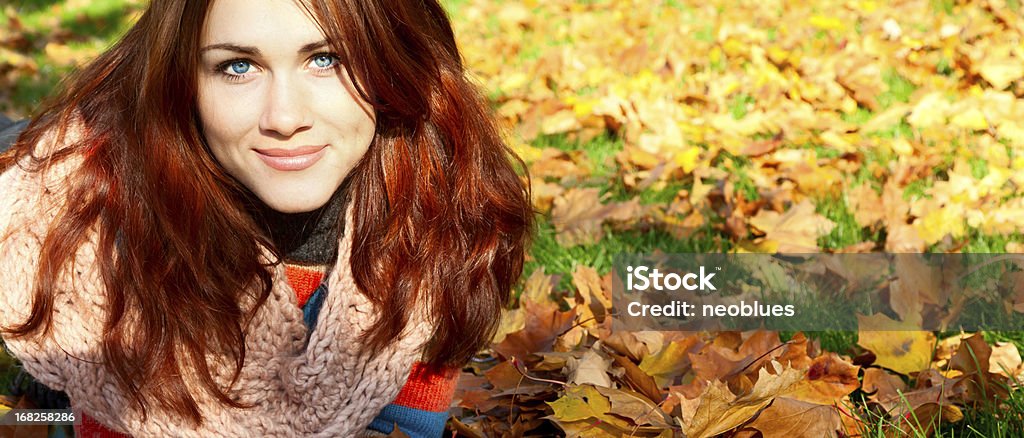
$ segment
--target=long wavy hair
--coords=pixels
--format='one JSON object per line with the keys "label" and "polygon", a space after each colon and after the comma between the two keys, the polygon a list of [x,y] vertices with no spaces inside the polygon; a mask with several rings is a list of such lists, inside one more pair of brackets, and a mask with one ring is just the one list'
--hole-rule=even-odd
{"label": "long wavy hair", "polygon": [[[68,190],[68,206],[51,226],[43,245],[28,321],[2,330],[15,337],[50,331],[57,277],[94,226],[99,232],[97,258],[108,301],[102,344],[104,365],[144,414],[154,401],[198,425],[203,419],[181,376],[187,367],[195,371],[205,389],[227,406],[246,407],[215,381],[205,359],[207,352],[227,354],[235,361],[234,381],[240,374],[245,358],[245,323],[256,313],[240,306],[244,294],[257,293],[257,308],[269,298],[273,279],[259,249],[274,246],[244,207],[251,195],[215,161],[203,139],[196,107],[199,40],[210,0],[155,0],[122,40],[63,83],[61,92],[43,107],[12,150],[0,158],[0,171],[28,156],[31,170],[41,170],[67,155],[85,158]],[[503,306],[520,274],[533,223],[528,187],[514,169],[523,163],[503,144],[485,100],[466,77],[449,20],[435,0],[310,0],[302,2],[342,57],[358,93],[376,109],[377,129],[369,150],[349,177],[354,216],[351,268],[357,285],[379,312],[361,347],[374,352],[396,339],[406,325],[415,298],[426,299],[438,325],[423,357],[435,368],[462,366],[491,339]],[[46,157],[32,150],[51,133],[63,133],[71,123],[81,127],[75,141],[59,139],[60,150]]]}

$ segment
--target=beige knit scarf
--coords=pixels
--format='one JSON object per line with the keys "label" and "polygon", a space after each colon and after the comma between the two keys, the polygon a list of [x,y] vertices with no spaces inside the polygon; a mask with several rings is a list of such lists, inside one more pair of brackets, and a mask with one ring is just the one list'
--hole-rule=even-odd
{"label": "beige knit scarf", "polygon": [[[372,305],[355,286],[350,269],[351,232],[340,240],[338,261],[329,277],[329,291],[307,346],[307,329],[281,264],[274,269],[274,284],[270,299],[261,307],[246,334],[247,357],[234,393],[256,406],[248,410],[225,407],[202,390],[192,374],[185,379],[205,419],[197,430],[154,403],[145,422],[133,404],[117,388],[114,377],[101,366],[101,337],[105,306],[104,286],[94,263],[97,237],[94,231],[77,253],[74,264],[63,271],[54,306],[52,335],[44,339],[5,339],[7,346],[35,378],[53,389],[65,391],[74,405],[112,429],[139,437],[152,436],[208,437],[215,436],[354,436],[360,434],[385,405],[397,396],[432,329],[425,312],[414,312],[403,336],[373,358],[357,354],[359,339],[375,318]],[[65,201],[63,189],[79,161],[68,160],[43,173],[27,172],[15,165],[0,175],[0,324],[8,326],[25,320],[31,307],[33,281],[40,257],[40,247],[48,228]],[[233,368],[211,355],[214,379],[226,386]],[[346,229],[351,231],[351,207],[346,214]]]}

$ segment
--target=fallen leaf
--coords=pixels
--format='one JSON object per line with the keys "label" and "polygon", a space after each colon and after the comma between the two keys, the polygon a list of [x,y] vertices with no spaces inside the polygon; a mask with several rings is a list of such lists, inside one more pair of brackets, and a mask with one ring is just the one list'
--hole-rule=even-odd
{"label": "fallen leaf", "polygon": [[829,406],[838,404],[847,396],[861,386],[858,376],[860,367],[851,364],[834,353],[828,353],[814,359],[807,371],[804,379],[797,382],[786,392],[785,396],[795,400]]}
{"label": "fallen leaf", "polygon": [[574,188],[555,199],[551,213],[551,221],[556,231],[556,240],[563,246],[571,246],[597,243],[603,236],[604,232],[602,228],[603,221],[614,211],[615,205],[603,205],[599,198],[599,189],[595,188],[576,189]]}
{"label": "fallen leaf", "polygon": [[604,357],[598,352],[591,349],[583,354],[582,358],[578,360],[570,357],[566,365],[566,369],[569,377],[569,383],[580,385],[588,384],[600,387],[612,387],[612,381],[608,374],[608,370],[612,360]]}
{"label": "fallen leaf", "polygon": [[840,431],[845,432],[840,413],[833,407],[799,400],[786,397],[777,397],[769,407],[759,414],[755,420],[744,427],[759,430],[764,438],[822,437],[838,437]]}
{"label": "fallen leaf", "polygon": [[738,396],[733,394],[725,383],[716,380],[710,383],[704,392],[698,399],[684,404],[683,417],[683,430],[687,437],[694,438],[712,437],[742,425],[761,412],[777,397],[802,378],[803,372],[790,368],[784,368],[776,363],[769,364],[777,374],[769,373],[766,368],[759,369],[757,381],[748,393]]}
{"label": "fallen leaf", "polygon": [[921,331],[902,331],[898,329],[902,326],[906,328],[905,324],[898,323],[882,314],[867,316],[857,315],[858,323],[861,328],[858,333],[858,344],[876,355],[876,364],[902,374],[908,374],[926,369],[931,362],[933,347],[935,343],[935,337],[931,332]]}
{"label": "fallen leaf", "polygon": [[749,224],[765,233],[765,241],[778,242],[777,251],[781,253],[805,253],[818,251],[817,238],[826,235],[835,227],[835,223],[814,211],[814,206],[806,200],[794,206],[783,215],[772,211],[762,210],[754,217],[750,219]]}

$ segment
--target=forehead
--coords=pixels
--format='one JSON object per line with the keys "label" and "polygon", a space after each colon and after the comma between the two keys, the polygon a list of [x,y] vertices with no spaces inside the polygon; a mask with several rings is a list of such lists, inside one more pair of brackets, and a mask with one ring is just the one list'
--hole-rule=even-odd
{"label": "forehead", "polygon": [[314,20],[297,0],[213,0],[206,17],[201,38],[201,45],[224,43],[243,43],[257,46],[264,49],[271,49],[276,46],[289,49],[323,39],[324,36]]}

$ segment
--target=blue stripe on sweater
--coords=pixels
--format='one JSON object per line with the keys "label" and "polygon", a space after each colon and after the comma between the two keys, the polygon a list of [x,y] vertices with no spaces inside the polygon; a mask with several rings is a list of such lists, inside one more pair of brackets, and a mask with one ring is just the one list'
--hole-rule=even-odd
{"label": "blue stripe on sweater", "polygon": [[449,415],[447,412],[431,412],[389,403],[369,425],[368,429],[387,434],[392,432],[395,424],[411,438],[435,438],[442,437],[447,419]]}
{"label": "blue stripe on sweater", "polygon": [[303,320],[311,333],[317,324],[319,314],[327,294],[327,286],[326,282],[322,282],[309,298],[303,307]]}

